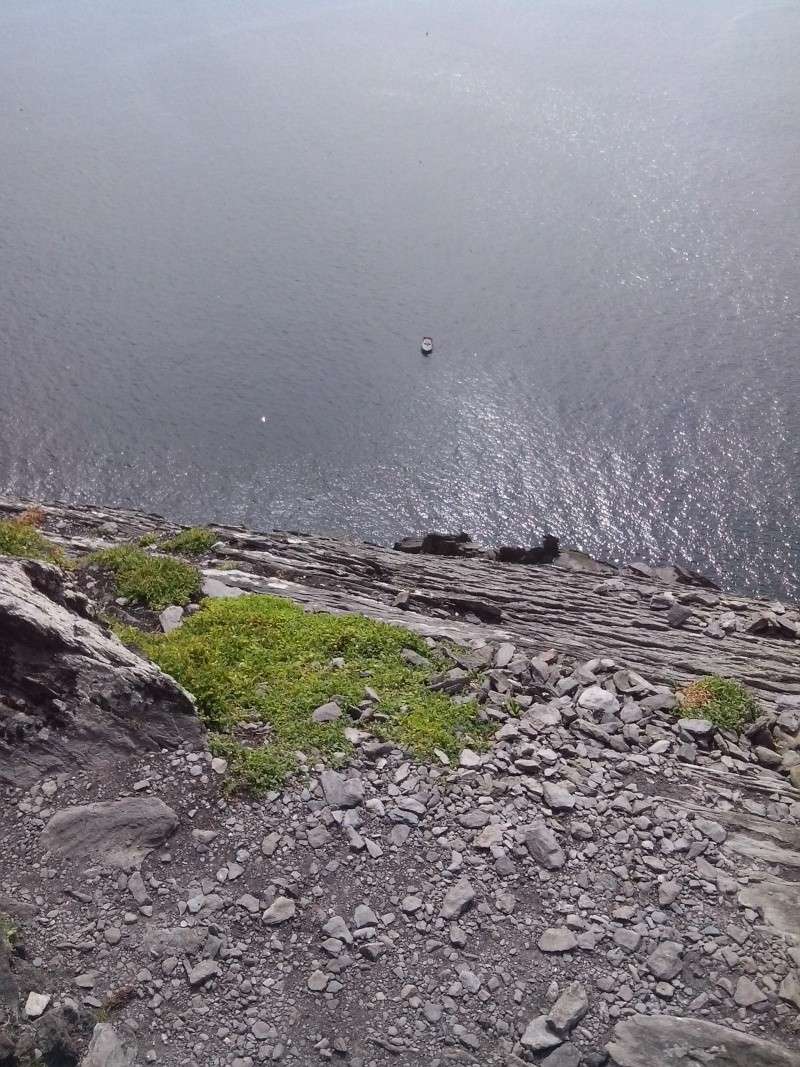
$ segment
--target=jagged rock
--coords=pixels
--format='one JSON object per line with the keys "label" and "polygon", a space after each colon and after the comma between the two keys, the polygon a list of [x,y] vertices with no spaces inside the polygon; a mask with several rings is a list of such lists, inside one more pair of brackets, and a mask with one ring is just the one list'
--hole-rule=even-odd
{"label": "jagged rock", "polygon": [[723,1026],[708,1022],[682,1017],[635,1015],[630,1019],[616,1024],[614,1037],[607,1047],[611,1063],[617,1067],[691,1067],[701,1064],[705,1067],[798,1067],[800,1056],[772,1042]]}
{"label": "jagged rock", "polygon": [[159,616],[159,622],[164,633],[169,633],[178,628],[182,624],[184,613],[184,609],[176,605],[170,605],[161,612]]}
{"label": "jagged rock", "polygon": [[30,1019],[37,1019],[45,1012],[52,998],[49,994],[43,994],[32,991],[28,995],[25,1004],[25,1015]]}
{"label": "jagged rock", "polygon": [[529,1022],[520,1040],[522,1045],[531,1051],[538,1052],[550,1050],[561,1044],[563,1039],[553,1032],[548,1025],[548,1016],[540,1015]]}
{"label": "jagged rock", "polygon": [[446,920],[457,919],[472,906],[476,894],[469,881],[465,878],[461,878],[446,893],[440,912],[440,917]]}
{"label": "jagged rock", "polygon": [[68,808],[56,813],[50,820],[42,834],[42,845],[53,853],[66,858],[92,857],[110,865],[127,870],[137,867],[148,853],[162,844],[176,829],[179,821],[176,813],[159,799],[152,797],[129,797],[118,801],[102,802]]}
{"label": "jagged rock", "polygon": [[682,967],[682,959],[683,947],[680,943],[672,941],[662,941],[646,959],[646,964],[653,975],[659,980],[668,981],[676,977]]}
{"label": "jagged rock", "polygon": [[568,1036],[574,1028],[587,1014],[589,1007],[588,995],[585,988],[580,982],[572,982],[563,990],[548,1016],[549,1025],[555,1032],[562,1037]]}
{"label": "jagged rock", "polygon": [[582,1061],[581,1056],[577,1048],[569,1042],[556,1049],[548,1055],[541,1062],[541,1067],[581,1067],[581,1062],[588,1063],[588,1061]]}
{"label": "jagged rock", "polygon": [[538,941],[538,946],[541,951],[547,953],[562,953],[571,951],[577,947],[577,941],[574,934],[566,927],[558,927],[556,928],[548,928],[543,932]]}
{"label": "jagged rock", "polygon": [[3,691],[26,708],[23,718],[11,717],[6,707],[0,705],[0,782],[27,787],[44,775],[78,767],[106,769],[114,758],[153,749],[170,748],[185,740],[200,742],[203,733],[191,698],[175,681],[130,650],[90,618],[86,600],[70,588],[58,567],[38,562],[0,557],[0,644],[3,649],[0,672]]}
{"label": "jagged rock", "polygon": [[553,831],[549,829],[543,820],[537,820],[522,830],[523,840],[528,851],[534,860],[547,870],[557,870],[564,866],[566,858]]}
{"label": "jagged rock", "polygon": [[126,1034],[123,1040],[122,1031],[118,1031],[111,1023],[104,1022],[96,1024],[89,1048],[81,1063],[81,1067],[132,1067],[136,1060],[137,1048],[135,1041]]}
{"label": "jagged rock", "polygon": [[276,925],[287,921],[295,915],[296,910],[296,906],[293,900],[284,896],[279,896],[275,900],[264,912],[261,919],[268,925]]}
{"label": "jagged rock", "polygon": [[361,779],[356,777],[346,778],[337,772],[330,770],[324,770],[321,775],[321,783],[326,802],[333,810],[340,810],[358,807],[364,802],[364,788]]}

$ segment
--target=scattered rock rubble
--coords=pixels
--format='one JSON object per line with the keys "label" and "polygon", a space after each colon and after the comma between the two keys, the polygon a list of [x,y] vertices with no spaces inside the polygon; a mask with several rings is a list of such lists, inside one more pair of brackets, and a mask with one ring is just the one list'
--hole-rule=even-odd
{"label": "scattered rock rubble", "polygon": [[[261,798],[230,798],[224,793],[225,769],[194,736],[134,755],[118,753],[102,774],[87,762],[30,783],[7,777],[0,786],[3,806],[1,915],[8,917],[0,941],[0,1063],[16,1066],[38,1056],[49,1066],[154,1064],[213,1067],[339,1062],[348,1067],[545,1064],[549,1067],[800,1067],[800,793],[791,754],[800,752],[800,696],[756,669],[766,713],[741,737],[681,715],[671,681],[645,657],[622,657],[597,629],[593,656],[583,654],[592,626],[570,644],[567,610],[556,643],[430,613],[423,624],[451,638],[453,625],[467,646],[438,684],[458,700],[477,700],[496,730],[491,747],[425,766],[358,729],[353,757],[337,769],[308,764],[306,775]],[[762,658],[797,667],[796,645],[779,636],[706,637],[695,627],[701,658],[719,664],[709,649],[741,641],[741,655],[781,644]],[[487,566],[486,561],[435,561],[449,567]]]}

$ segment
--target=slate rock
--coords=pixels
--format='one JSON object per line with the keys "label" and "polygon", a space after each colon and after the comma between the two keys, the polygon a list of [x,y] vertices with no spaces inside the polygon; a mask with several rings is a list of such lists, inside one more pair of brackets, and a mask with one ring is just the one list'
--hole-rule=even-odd
{"label": "slate rock", "polygon": [[327,769],[321,773],[321,783],[326,802],[332,809],[337,810],[356,808],[364,802],[364,786],[360,778],[356,777],[347,778],[335,771]]}
{"label": "slate rock", "polygon": [[547,1051],[561,1044],[563,1039],[553,1032],[548,1025],[548,1016],[540,1015],[529,1022],[520,1040],[521,1044],[526,1048],[535,1052]]}
{"label": "slate rock", "polygon": [[539,949],[546,953],[562,953],[574,950],[577,946],[577,941],[574,934],[566,927],[555,927],[546,929],[539,938],[538,945]]}
{"label": "slate rock", "polygon": [[276,925],[285,922],[294,917],[296,911],[296,907],[295,903],[292,899],[285,896],[278,896],[272,904],[263,912],[262,919],[267,925]]}
{"label": "slate rock", "polygon": [[137,1050],[136,1042],[127,1031],[117,1030],[111,1023],[101,1022],[95,1026],[89,1047],[81,1063],[81,1067],[132,1067],[136,1060]]}
{"label": "slate rock", "polygon": [[580,982],[574,981],[569,984],[561,993],[548,1016],[549,1024],[556,1034],[565,1037],[569,1035],[575,1027],[586,1015],[589,1009],[588,995],[585,988]]}
{"label": "slate rock", "polygon": [[114,801],[93,803],[64,809],[53,816],[42,833],[41,844],[55,855],[67,858],[90,858],[126,871],[138,867],[147,854],[164,843],[175,830],[179,821],[176,813],[158,798],[138,796]]}
{"label": "slate rock", "polygon": [[566,859],[564,852],[559,845],[556,837],[543,820],[539,819],[523,828],[522,832],[524,844],[532,858],[541,866],[548,870],[557,870],[565,865]]}
{"label": "slate rock", "polygon": [[469,909],[474,902],[475,896],[474,889],[466,877],[458,880],[446,893],[440,912],[440,917],[448,921],[457,919]]}
{"label": "slate rock", "polygon": [[659,981],[670,981],[679,974],[683,966],[682,961],[683,946],[677,942],[667,940],[660,942],[646,960],[646,965],[651,972]]}
{"label": "slate rock", "polygon": [[639,1014],[616,1024],[612,1041],[607,1046],[611,1064],[617,1067],[685,1067],[701,1062],[704,1067],[798,1067],[798,1054],[770,1041],[718,1024],[685,1017],[657,1015],[646,1016]]}

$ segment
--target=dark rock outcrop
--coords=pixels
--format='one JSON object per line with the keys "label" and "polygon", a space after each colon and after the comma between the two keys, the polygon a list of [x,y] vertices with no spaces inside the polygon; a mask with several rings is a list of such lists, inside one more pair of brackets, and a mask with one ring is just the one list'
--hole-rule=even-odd
{"label": "dark rock outcrop", "polygon": [[175,681],[131,651],[94,621],[88,600],[69,586],[62,571],[52,565],[0,556],[0,781],[25,786],[46,775],[77,766],[103,767],[120,754],[173,746],[185,740],[199,740],[202,733],[192,699]]}

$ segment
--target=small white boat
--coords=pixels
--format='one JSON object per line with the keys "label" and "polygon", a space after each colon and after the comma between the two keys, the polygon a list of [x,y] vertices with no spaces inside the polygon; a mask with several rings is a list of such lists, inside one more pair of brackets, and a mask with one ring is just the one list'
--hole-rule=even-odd
{"label": "small white boat", "polygon": [[421,351],[423,355],[430,355],[433,350],[433,342],[432,338],[426,336],[422,338],[421,347]]}

